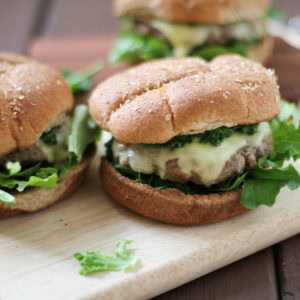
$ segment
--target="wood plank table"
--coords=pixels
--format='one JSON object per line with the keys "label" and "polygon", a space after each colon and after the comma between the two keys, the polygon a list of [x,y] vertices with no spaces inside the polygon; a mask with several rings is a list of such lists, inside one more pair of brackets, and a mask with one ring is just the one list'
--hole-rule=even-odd
{"label": "wood plank table", "polygon": [[[26,52],[30,41],[34,37],[43,35],[49,38],[36,40],[30,47],[30,53],[36,58],[52,63],[53,51],[58,53],[69,52],[68,62],[63,54],[60,62],[57,55],[55,62],[57,66],[63,66],[78,67],[83,66],[86,62],[102,55],[107,51],[111,42],[111,36],[104,40],[93,36],[102,34],[113,33],[117,27],[116,21],[111,16],[110,9],[111,1],[87,0],[46,0],[42,1],[34,0],[0,0],[0,49],[21,52]],[[269,248],[224,268],[157,297],[157,299],[274,299],[300,299],[300,235]],[[300,81],[299,77],[300,65],[300,55],[286,46],[281,46],[277,50],[272,62],[272,67],[277,67],[278,62],[282,59],[286,60],[286,69],[281,71],[279,78],[282,86],[282,92],[284,96],[295,101],[300,100]],[[88,35],[92,36],[87,39],[90,46],[89,57],[80,55],[84,43],[78,43],[78,39],[74,38],[55,40],[55,48],[48,46],[54,42],[51,37],[66,36]],[[294,0],[286,1],[276,1],[290,14],[300,13],[300,3]]]}

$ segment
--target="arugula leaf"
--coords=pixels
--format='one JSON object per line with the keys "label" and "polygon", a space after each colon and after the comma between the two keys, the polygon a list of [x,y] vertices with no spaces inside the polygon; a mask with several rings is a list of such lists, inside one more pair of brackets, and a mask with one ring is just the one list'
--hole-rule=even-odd
{"label": "arugula leaf", "polygon": [[227,47],[220,45],[210,45],[212,46],[207,46],[202,48],[202,49],[197,50],[193,50],[192,54],[190,55],[193,56],[200,57],[208,61],[210,61],[216,57],[218,56],[232,53],[232,50]]}
{"label": "arugula leaf", "polygon": [[23,176],[19,174],[22,174],[21,170],[17,173],[13,174],[8,177],[3,176],[0,179],[0,186],[11,189],[15,188],[19,191],[24,191],[25,188],[30,186],[32,187],[36,186],[45,188],[50,189],[56,186],[57,180],[58,179],[57,172],[56,168],[39,168],[36,172]]}
{"label": "arugula leaf", "polygon": [[[52,189],[56,186],[58,179],[57,170],[53,168],[40,168],[40,164],[37,165],[24,171],[23,172],[20,163],[16,162],[17,163],[7,162],[6,166],[8,173],[0,172],[0,187],[8,189],[15,189],[19,192],[24,191],[28,187],[40,187],[48,189]],[[15,199],[12,195],[7,192],[0,189],[0,202],[8,205],[12,208],[16,207]]]}
{"label": "arugula leaf", "polygon": [[68,83],[73,93],[85,92],[90,90],[92,86],[92,83],[91,78],[103,68],[103,64],[98,62],[97,62],[87,67],[85,70],[78,72],[73,71],[69,70],[61,70],[62,73],[65,79]]}
{"label": "arugula leaf", "polygon": [[86,105],[78,105],[75,109],[71,129],[71,133],[68,139],[68,148],[70,159],[73,163],[78,163],[80,162],[87,147],[87,146],[98,138],[99,138],[100,133],[99,129],[94,121],[90,119],[88,108]]}
{"label": "arugula leaf", "polygon": [[252,209],[256,208],[259,205],[263,204],[268,206],[272,206],[275,202],[277,196],[281,189],[285,184],[284,182],[281,182],[270,180],[250,179],[246,179],[243,185],[243,190],[240,202],[245,208]]}
{"label": "arugula leaf", "polygon": [[246,172],[241,175],[228,180],[228,181],[219,184],[214,188],[215,187],[209,188],[213,191],[219,192],[222,191],[229,191],[237,188],[241,186],[244,182],[246,178],[247,175],[248,177],[248,172]]}
{"label": "arugula leaf", "polygon": [[240,56],[248,57],[248,48],[258,43],[260,41],[258,40],[254,40],[250,41],[235,41],[227,45],[210,45],[199,47],[193,50],[191,54],[189,55],[193,56],[200,57],[208,61],[210,61],[216,57],[220,55],[229,54],[233,54],[231,53],[242,55]]}
{"label": "arugula leaf", "polygon": [[[287,160],[292,157],[295,160],[299,158],[300,152],[300,129],[295,129],[295,128],[293,124],[289,124],[285,123],[280,123],[280,126],[272,126],[274,146],[276,150],[276,155],[281,154],[286,154],[285,160],[286,159]],[[276,157],[274,154],[272,158]]]}
{"label": "arugula leaf", "polygon": [[109,55],[109,61],[112,63],[116,63],[126,61],[133,63],[160,58],[164,57],[171,56],[172,52],[171,46],[165,41],[153,36],[145,36],[135,32],[127,32],[120,35],[115,44],[112,50]]}
{"label": "arugula leaf", "polygon": [[280,112],[277,118],[276,118],[273,120],[279,119],[280,122],[291,122],[296,126],[294,127],[298,127],[299,123],[299,115],[300,113],[295,104],[287,101],[283,99],[281,99],[280,106]]}
{"label": "arugula leaf", "polygon": [[241,198],[241,204],[247,208],[254,208],[258,205],[263,204],[270,206],[274,204],[277,196],[283,186],[288,186],[292,191],[300,186],[300,177],[298,172],[291,164],[284,168],[283,167],[284,163],[292,158],[296,161],[300,156],[300,127],[296,127],[298,126],[299,113],[294,105],[285,101],[281,101],[281,111],[278,117],[277,117],[270,122],[272,133],[274,149],[269,158],[270,159],[261,158],[255,168],[251,170],[243,185],[243,192]]}
{"label": "arugula leaf", "polygon": [[281,11],[278,9],[274,7],[272,7],[268,9],[265,15],[266,17],[276,21],[284,22],[286,18],[285,14]]}
{"label": "arugula leaf", "polygon": [[35,176],[31,176],[27,182],[25,182],[19,181],[18,184],[18,189],[17,187],[18,192],[22,192],[28,187],[38,187],[46,189],[52,189],[55,187],[56,187],[58,179],[58,175],[54,173],[54,174],[48,176],[47,178],[43,178]]}
{"label": "arugula leaf", "polygon": [[241,199],[241,204],[245,207],[250,209],[255,207],[261,204],[272,206],[275,202],[277,196],[280,191],[284,186],[288,186],[292,190],[300,186],[300,176],[296,169],[290,164],[287,168],[278,168],[274,167],[269,169],[264,169],[258,166],[250,172],[250,176],[245,181],[243,187],[243,191]]}
{"label": "arugula leaf", "polygon": [[15,199],[13,196],[6,192],[2,190],[0,190],[0,204],[3,203],[7,205],[11,208],[14,209],[16,208],[16,204]]}
{"label": "arugula leaf", "polygon": [[143,35],[137,32],[134,27],[134,22],[133,18],[127,17],[122,19],[121,28],[121,32],[112,49],[108,57],[109,62],[115,64],[113,63],[126,62],[135,63],[143,61],[148,60],[170,56],[172,55],[172,48],[170,44],[166,41],[160,39],[154,36],[147,35]]}
{"label": "arugula leaf", "polygon": [[18,162],[7,162],[6,167],[6,168],[9,172],[10,177],[11,176],[16,174],[20,172],[21,170],[21,164]]}
{"label": "arugula leaf", "polygon": [[128,244],[132,242],[128,240],[121,240],[117,245],[115,252],[112,256],[108,256],[103,253],[104,252],[96,251],[79,252],[74,254],[74,256],[79,262],[83,268],[81,269],[80,274],[83,275],[87,275],[94,272],[114,271],[123,270],[128,271],[132,270],[137,266],[139,262],[139,258],[135,255],[133,251],[126,248]]}

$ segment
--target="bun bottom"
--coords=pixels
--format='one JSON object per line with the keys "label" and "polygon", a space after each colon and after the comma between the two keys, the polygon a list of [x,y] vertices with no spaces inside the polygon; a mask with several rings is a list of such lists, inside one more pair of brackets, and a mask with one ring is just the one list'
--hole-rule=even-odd
{"label": "bun bottom", "polygon": [[101,159],[100,174],[105,191],[116,201],[130,209],[147,217],[171,224],[184,225],[190,225],[209,224],[218,222],[244,213],[249,210],[241,206],[240,201],[241,189],[220,193],[204,195],[187,195],[175,189],[167,189],[159,190],[145,184],[140,184],[123,176],[115,170],[112,164],[105,159]]}
{"label": "bun bottom", "polygon": [[33,188],[21,193],[18,193],[14,195],[16,199],[16,209],[12,209],[7,206],[3,204],[0,204],[0,219],[3,218],[12,217],[24,213],[32,213],[50,206],[65,198],[70,194],[77,189],[82,182],[88,170],[89,165],[95,153],[95,147],[91,147],[87,152],[79,165],[73,168],[67,176],[67,177],[60,181],[58,183],[57,187],[51,190],[44,189],[40,188]]}
{"label": "bun bottom", "polygon": [[256,45],[251,47],[248,49],[249,57],[250,58],[254,60],[263,64],[264,64],[268,61],[272,54],[274,46],[274,38],[270,36],[266,36],[262,41]]}

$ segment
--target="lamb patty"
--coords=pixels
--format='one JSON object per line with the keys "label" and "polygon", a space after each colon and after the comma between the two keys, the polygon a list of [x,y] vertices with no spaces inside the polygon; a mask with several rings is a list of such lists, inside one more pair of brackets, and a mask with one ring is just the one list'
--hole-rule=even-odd
{"label": "lamb patty", "polygon": [[[258,159],[262,157],[267,157],[270,153],[273,147],[272,139],[271,135],[264,140],[260,146],[256,147],[252,145],[248,145],[242,148],[227,161],[220,175],[216,181],[218,182],[222,182],[234,176],[242,174],[246,169],[250,169],[256,166]],[[182,172],[180,168],[177,163],[177,159],[173,159],[166,163],[166,167],[165,180],[167,180],[179,183],[184,183],[190,181],[196,184],[203,184],[200,178],[197,174],[193,173],[192,176],[188,176]]]}
{"label": "lamb patty", "polygon": [[[17,150],[8,154],[4,157],[0,158],[0,166],[5,164],[10,161],[23,163],[21,165],[28,165],[42,161],[47,161],[47,157],[45,153],[42,148],[42,144],[40,140],[39,140],[29,148],[22,150]],[[64,135],[67,135],[68,129],[68,124],[70,119],[65,113],[60,115],[49,125],[49,130],[58,127],[60,132]],[[48,130],[44,131],[47,132]]]}
{"label": "lamb patty", "polygon": [[260,157],[267,157],[270,153],[272,149],[272,137],[268,123],[262,123],[259,128],[257,133],[252,136],[236,134],[226,139],[221,145],[217,147],[205,144],[194,143],[186,145],[173,151],[168,148],[160,148],[143,145],[136,145],[124,144],[114,140],[112,147],[115,160],[122,165],[129,165],[134,171],[146,174],[156,174],[163,179],[179,183],[184,183],[190,181],[199,184],[207,186],[222,182],[234,176],[241,174],[246,170],[254,167]]}
{"label": "lamb patty", "polygon": [[[200,28],[207,29],[209,33],[207,39],[206,44],[225,44],[233,40],[253,40],[263,38],[266,34],[266,28],[264,20],[257,20],[253,22],[242,22],[233,24],[221,25],[217,25],[197,26]],[[134,21],[134,27],[137,32],[143,35],[145,35],[157,37],[163,40],[169,40],[166,36],[151,24],[151,20],[136,18]]]}

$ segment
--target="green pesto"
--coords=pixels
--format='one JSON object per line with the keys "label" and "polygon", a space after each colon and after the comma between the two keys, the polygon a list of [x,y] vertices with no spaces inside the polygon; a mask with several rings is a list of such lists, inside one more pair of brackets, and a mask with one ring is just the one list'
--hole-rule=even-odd
{"label": "green pesto", "polygon": [[46,144],[49,145],[57,145],[57,138],[56,136],[57,132],[60,128],[59,126],[57,127],[55,127],[48,131],[44,133],[43,134],[40,139]]}
{"label": "green pesto", "polygon": [[256,133],[258,128],[258,124],[253,124],[251,125],[241,125],[233,127],[228,128],[226,127],[222,127],[202,133],[189,135],[180,135],[176,136],[164,144],[154,144],[149,146],[157,147],[161,148],[162,147],[167,147],[172,150],[180,148],[184,146],[193,142],[203,143],[206,144],[210,144],[214,146],[218,146],[227,138],[231,136],[235,133],[239,133],[247,135],[252,135]]}

